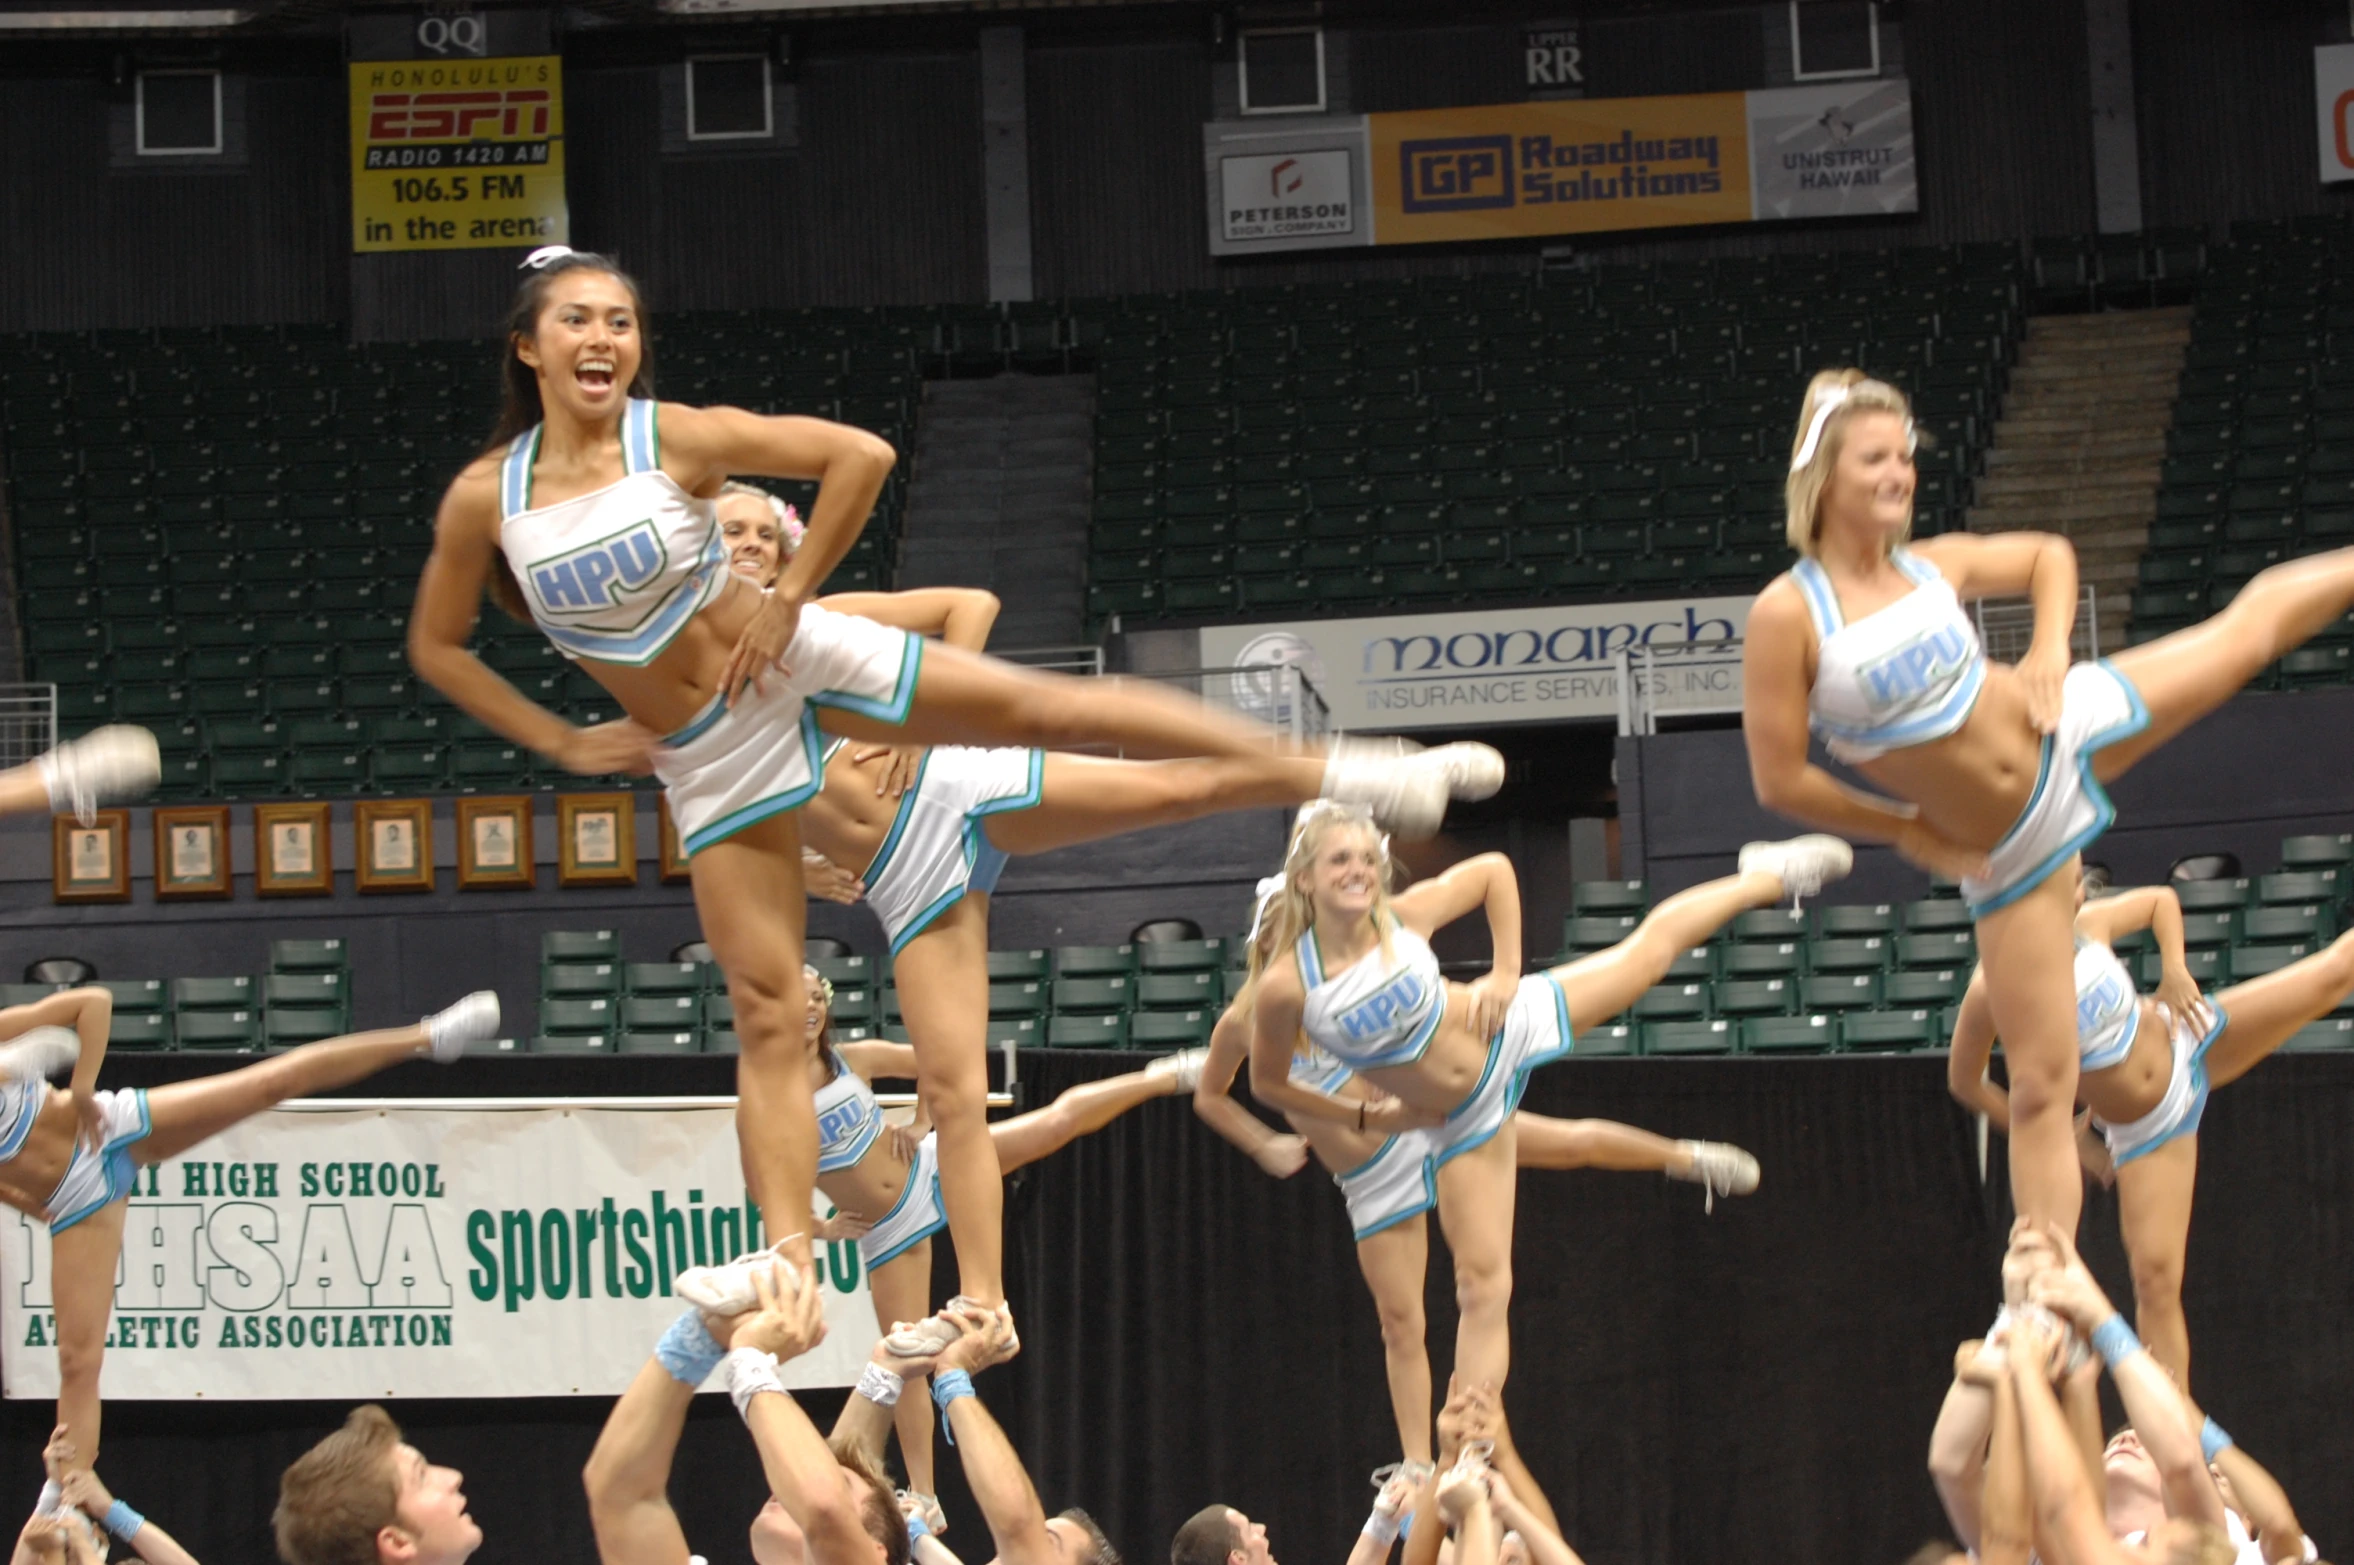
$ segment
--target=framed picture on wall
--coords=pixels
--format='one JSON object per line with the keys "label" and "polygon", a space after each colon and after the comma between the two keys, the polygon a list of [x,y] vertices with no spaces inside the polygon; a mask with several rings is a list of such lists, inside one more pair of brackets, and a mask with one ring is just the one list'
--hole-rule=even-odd
{"label": "framed picture on wall", "polygon": [[559,884],[566,887],[628,885],[637,881],[634,833],[634,795],[627,792],[558,795]]}
{"label": "framed picture on wall", "polygon": [[658,796],[658,813],[660,845],[660,882],[667,884],[683,883],[691,880],[690,859],[684,851],[665,797]]}
{"label": "framed picture on wall", "polygon": [[254,805],[253,810],[257,893],[263,896],[310,896],[330,894],[334,885],[329,805],[320,801]]}
{"label": "framed picture on wall", "polygon": [[130,900],[128,811],[120,809],[96,810],[91,826],[82,826],[74,816],[56,816],[53,822],[53,891],[56,902],[118,902]]}
{"label": "framed picture on wall", "polygon": [[154,888],[158,900],[225,898],[231,896],[230,821],[228,806],[160,806],[152,811],[155,853]]}
{"label": "framed picture on wall", "polygon": [[353,807],[357,888],[362,892],[430,891],[435,885],[430,802],[422,800],[362,800]]}
{"label": "framed picture on wall", "polygon": [[531,888],[536,881],[532,802],[529,796],[462,796],[456,802],[458,883],[461,890]]}

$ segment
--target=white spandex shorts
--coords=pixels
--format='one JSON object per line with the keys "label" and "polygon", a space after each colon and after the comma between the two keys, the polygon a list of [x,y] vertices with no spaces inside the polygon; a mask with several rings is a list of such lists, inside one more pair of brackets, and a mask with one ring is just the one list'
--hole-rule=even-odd
{"label": "white spandex shorts", "polygon": [[1008,856],[988,842],[982,823],[986,815],[1032,808],[1042,800],[1044,753],[1038,750],[949,746],[931,748],[922,759],[915,784],[906,791],[889,832],[863,876],[867,901],[882,922],[894,954],[969,891],[992,892]]}
{"label": "white spandex shorts", "polygon": [[1499,1131],[1518,1108],[1531,1070],[1570,1054],[1574,1040],[1563,990],[1548,973],[1524,976],[1490,1045],[1486,1069],[1468,1097],[1451,1112],[1443,1125],[1420,1132],[1429,1139],[1429,1154],[1434,1168],[1485,1143]]}
{"label": "white spandex shorts", "polygon": [[1359,1166],[1333,1177],[1343,1193],[1356,1240],[1361,1241],[1392,1226],[1430,1211],[1436,1204],[1435,1165],[1429,1156],[1428,1132],[1418,1129],[1390,1136],[1374,1154]]}
{"label": "white spandex shorts", "polygon": [[935,1133],[923,1137],[899,1199],[860,1240],[862,1260],[869,1274],[920,1242],[943,1230],[947,1224],[941,1198]]}
{"label": "white spandex shorts", "polygon": [[2114,806],[2093,772],[2092,758],[2101,750],[2148,727],[2149,715],[2133,685],[2107,661],[2076,663],[2065,676],[2059,729],[2043,739],[2041,766],[2034,790],[2017,820],[1991,852],[1991,875],[1963,880],[1961,890],[1973,916],[1979,918],[2022,898],[2098,838],[2115,819]]}
{"label": "white spandex shorts", "polygon": [[52,1233],[71,1227],[131,1192],[136,1182],[137,1169],[128,1147],[150,1135],[151,1127],[146,1090],[138,1089],[93,1092],[103,1133],[100,1147],[95,1151],[77,1140],[67,1171],[46,1204]]}
{"label": "white spandex shorts", "polygon": [[2168,1082],[2159,1103],[2143,1116],[2124,1125],[2100,1124],[2114,1163],[2119,1167],[2172,1141],[2197,1134],[2210,1090],[2203,1059],[2229,1023],[2222,1006],[2209,994],[2206,1001],[2212,1013],[2212,1023],[2201,1033],[2180,1020],[2173,1022],[2169,1038],[2172,1060]]}
{"label": "white spandex shorts", "polygon": [[663,784],[683,851],[690,855],[762,820],[804,804],[822,783],[822,747],[815,710],[833,708],[896,724],[906,721],[922,659],[920,636],[812,605],[804,607],[794,636],[782,657],[788,677],[767,676],[764,693],[747,692],[732,709],[716,696],[688,725],[663,739],[654,768]]}

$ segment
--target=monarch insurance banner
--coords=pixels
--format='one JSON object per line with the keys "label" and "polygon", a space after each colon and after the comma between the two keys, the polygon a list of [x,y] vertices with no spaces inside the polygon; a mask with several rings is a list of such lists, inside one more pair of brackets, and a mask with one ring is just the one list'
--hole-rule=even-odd
{"label": "monarch insurance banner", "polygon": [[568,240],[560,56],[543,55],[500,58],[356,61],[350,65],[353,249],[360,252],[531,246]]}
{"label": "monarch insurance banner", "polygon": [[[476,1109],[386,1104],[324,1111],[280,1108],[202,1144],[195,1155],[146,1168],[130,1201],[101,1389],[108,1399],[321,1399],[619,1394],[679,1311],[670,1288],[683,1267],[752,1247],[730,1107]],[[54,1398],[57,1388],[50,1240],[45,1224],[12,1212],[0,1221],[0,1368],[8,1398]],[[877,1333],[856,1244],[819,1244],[830,1333],[819,1349],[785,1369],[793,1385],[853,1385]]]}
{"label": "monarch insurance banner", "polygon": [[1918,208],[1908,82],[1874,79],[1817,86],[1702,95],[1509,103],[1267,124],[1219,121],[1204,126],[1211,252],[1222,255],[1305,248],[1424,243],[1914,211]]}
{"label": "monarch insurance banner", "polygon": [[[1280,686],[1264,670],[1266,665],[1297,665],[1327,704],[1332,725],[1345,730],[1477,726],[1488,723],[1615,718],[1619,711],[1618,655],[1631,647],[1729,640],[1744,633],[1750,598],[1714,597],[1477,612],[1206,627],[1199,631],[1201,667],[1261,671],[1233,673],[1232,704],[1269,722],[1286,720]],[[1686,670],[1668,667],[1658,677],[1705,684],[1659,692],[1673,704],[1708,709],[1739,705],[1739,669],[1720,660]]]}

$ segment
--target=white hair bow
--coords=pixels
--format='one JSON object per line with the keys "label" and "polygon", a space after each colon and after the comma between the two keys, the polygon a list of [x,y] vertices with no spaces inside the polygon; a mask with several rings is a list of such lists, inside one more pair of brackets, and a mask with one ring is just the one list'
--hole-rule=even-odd
{"label": "white hair bow", "polygon": [[559,260],[577,253],[570,246],[559,244],[541,246],[532,252],[520,262],[517,269],[542,270]]}

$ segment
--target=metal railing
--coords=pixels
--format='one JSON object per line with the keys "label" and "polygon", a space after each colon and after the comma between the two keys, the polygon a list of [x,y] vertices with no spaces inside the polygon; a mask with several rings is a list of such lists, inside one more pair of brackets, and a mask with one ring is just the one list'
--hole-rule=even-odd
{"label": "metal railing", "polygon": [[1616,659],[1619,703],[1619,731],[1622,736],[1656,735],[1660,717],[1717,715],[1740,712],[1743,692],[1742,661],[1744,642],[1738,638],[1708,641],[1641,644],[1622,650]]}
{"label": "metal railing", "polygon": [[1320,739],[1333,731],[1330,708],[1310,678],[1294,663],[1256,663],[1223,667],[1201,667],[1141,672],[1134,676],[1188,690],[1206,703],[1267,724],[1274,735],[1299,743]]}
{"label": "metal railing", "polygon": [[57,742],[57,687],[50,683],[0,684],[0,769],[24,764],[54,748]]}
{"label": "metal railing", "polygon": [[1083,677],[1102,676],[1105,661],[1103,647],[1095,644],[1070,644],[1017,648],[991,652],[993,657],[1022,666]]}
{"label": "metal railing", "polygon": [[[2033,608],[2025,599],[1980,600],[1971,605],[1982,642],[1990,659],[2004,663],[2016,663],[2032,644]],[[2100,656],[2097,589],[2088,583],[2080,587],[2077,612],[2071,635],[2071,661],[2095,660]]]}

